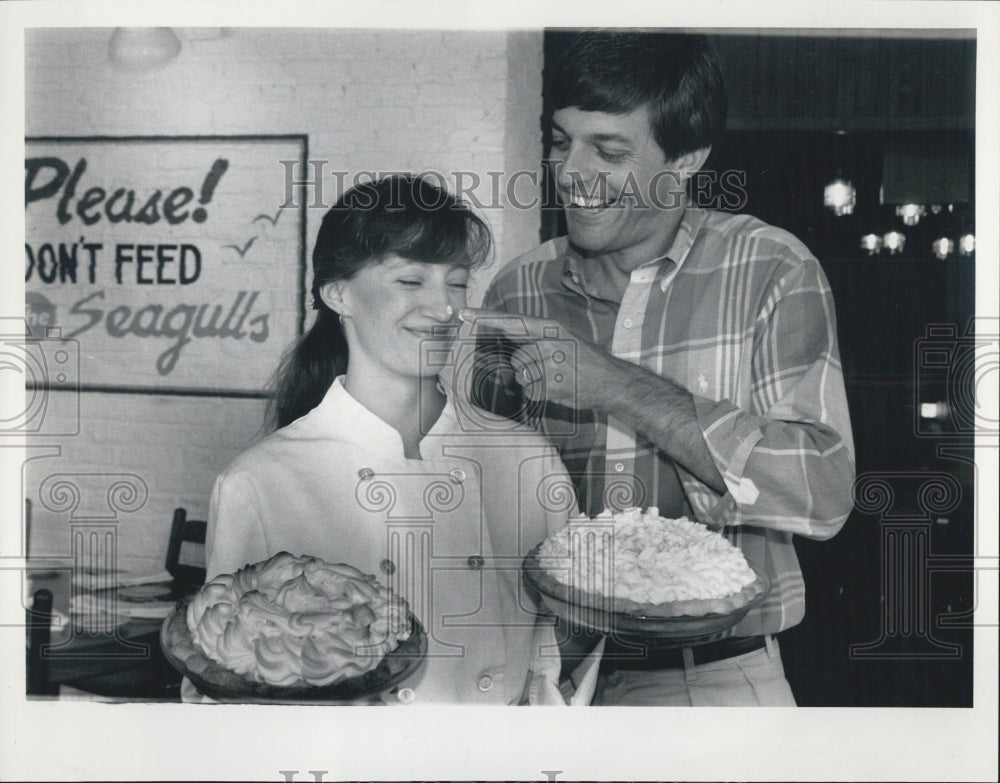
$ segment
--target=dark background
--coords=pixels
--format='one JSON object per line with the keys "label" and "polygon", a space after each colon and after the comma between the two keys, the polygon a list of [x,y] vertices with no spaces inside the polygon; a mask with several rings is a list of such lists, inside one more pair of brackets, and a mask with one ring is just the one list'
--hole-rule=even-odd
{"label": "dark background", "polygon": [[[939,30],[940,37],[833,37],[713,34],[725,72],[730,108],[727,136],[706,164],[705,171],[741,171],[746,176],[746,202],[739,209],[798,235],[820,261],[834,291],[842,362],[857,454],[857,505],[840,534],[828,541],[795,540],[807,585],[806,620],[779,636],[787,675],[800,706],[848,706],[955,707],[972,705],[972,638],[974,522],[972,319],[974,312],[975,256],[935,259],[930,246],[935,238],[974,231],[975,40]],[[855,213],[838,217],[823,205],[823,186],[839,175],[858,188]],[[869,255],[859,247],[862,233],[902,230],[907,240],[902,253]],[[881,189],[887,200],[903,198],[943,208],[910,228],[894,213],[895,204],[880,204]],[[546,75],[573,32],[553,29],[546,34]],[[949,401],[953,415],[937,422],[919,419],[919,403]],[[543,213],[542,240],[565,233],[558,208]]]}

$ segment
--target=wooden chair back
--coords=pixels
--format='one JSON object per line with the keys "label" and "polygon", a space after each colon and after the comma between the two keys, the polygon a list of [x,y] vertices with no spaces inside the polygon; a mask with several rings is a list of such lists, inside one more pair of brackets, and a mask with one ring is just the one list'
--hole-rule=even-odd
{"label": "wooden chair back", "polygon": [[172,574],[181,594],[188,594],[204,584],[206,578],[205,555],[204,548],[207,526],[207,521],[188,519],[186,509],[178,507],[174,512],[165,565],[166,570]]}
{"label": "wooden chair back", "polygon": [[34,591],[32,604],[26,613],[26,622],[29,632],[29,640],[26,665],[26,693],[31,696],[58,695],[58,685],[54,686],[49,683],[49,668],[48,649],[51,639],[51,629],[53,602],[53,595],[50,590],[42,588]]}

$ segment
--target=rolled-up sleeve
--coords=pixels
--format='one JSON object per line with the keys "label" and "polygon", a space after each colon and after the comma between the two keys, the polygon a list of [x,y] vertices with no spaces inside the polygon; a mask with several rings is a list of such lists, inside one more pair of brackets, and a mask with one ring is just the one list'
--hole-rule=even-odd
{"label": "rolled-up sleeve", "polygon": [[740,407],[728,400],[717,401],[694,395],[697,417],[705,441],[729,491],[721,496],[690,474],[681,470],[683,484],[695,514],[704,522],[720,526],[749,524],[776,529],[821,540],[836,535],[850,513],[855,469],[853,441],[836,335],[836,319],[830,289],[819,265],[814,262],[793,264],[776,282],[754,326],[748,399]]}

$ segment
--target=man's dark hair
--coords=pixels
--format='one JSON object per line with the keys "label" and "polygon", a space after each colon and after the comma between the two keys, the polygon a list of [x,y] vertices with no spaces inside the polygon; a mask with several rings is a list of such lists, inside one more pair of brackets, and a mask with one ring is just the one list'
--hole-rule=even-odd
{"label": "man's dark hair", "polygon": [[626,31],[587,31],[575,38],[553,72],[551,96],[553,110],[570,107],[613,114],[625,114],[646,105],[651,108],[653,136],[669,161],[704,147],[717,145],[724,131],[727,107],[724,83],[715,50],[705,36],[671,33]]}

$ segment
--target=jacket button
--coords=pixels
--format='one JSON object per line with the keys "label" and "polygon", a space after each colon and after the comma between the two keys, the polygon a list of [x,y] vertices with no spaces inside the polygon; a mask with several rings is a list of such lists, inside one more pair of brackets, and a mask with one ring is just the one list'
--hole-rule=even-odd
{"label": "jacket button", "polygon": [[369,480],[375,476],[374,471],[370,468],[366,467],[359,470],[358,473],[359,478],[365,481]]}
{"label": "jacket button", "polygon": [[451,481],[456,484],[462,484],[466,478],[466,474],[464,470],[460,469],[455,469],[450,472],[449,476]]}
{"label": "jacket button", "polygon": [[470,555],[467,560],[467,564],[470,569],[478,570],[484,567],[485,561],[483,557],[479,555]]}
{"label": "jacket button", "polygon": [[491,690],[493,686],[493,678],[488,675],[484,675],[479,678],[477,685],[478,689],[483,692],[487,692]]}
{"label": "jacket button", "polygon": [[383,572],[390,575],[396,571],[396,567],[392,560],[387,559],[383,559],[380,563],[380,567]]}
{"label": "jacket button", "polygon": [[414,702],[416,697],[415,692],[410,688],[403,688],[398,691],[397,696],[398,701],[403,704],[410,704]]}

